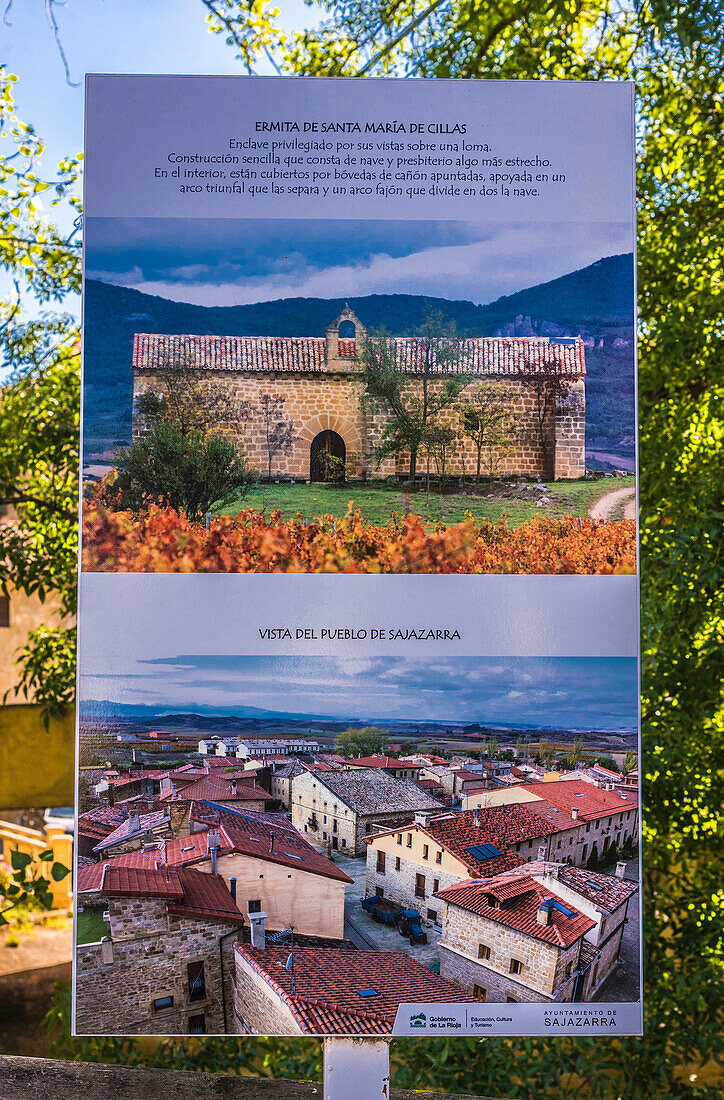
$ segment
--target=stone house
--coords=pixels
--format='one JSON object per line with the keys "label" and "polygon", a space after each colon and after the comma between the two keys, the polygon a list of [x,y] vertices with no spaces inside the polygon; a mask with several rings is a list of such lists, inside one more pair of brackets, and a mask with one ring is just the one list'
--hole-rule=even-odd
{"label": "stone house", "polygon": [[136,853],[97,865],[79,868],[77,887],[79,909],[76,954],[76,1029],[79,1034],[190,1034],[223,1033],[227,1030],[232,995],[231,982],[223,979],[233,959],[233,936],[240,931],[244,920],[221,877],[192,869],[163,867],[157,853],[152,858]]}
{"label": "stone house", "polygon": [[342,939],[344,930],[344,899],[346,886],[352,883],[351,878],[304,839],[283,815],[228,810],[218,804],[208,804],[217,823],[194,832],[190,836],[165,843],[165,859],[170,867],[192,867],[206,872],[217,871],[227,884],[241,911],[248,917],[259,912],[265,912],[270,929],[281,930],[292,926],[300,934]]}
{"label": "stone house", "polygon": [[[364,368],[359,357],[367,335],[364,326],[348,307],[327,326],[324,337],[213,336],[136,334],[133,347],[134,397],[133,437],[137,439],[144,429],[136,413],[136,398],[162,388],[162,371],[175,363],[191,367],[211,394],[215,391],[247,403],[254,411],[245,426],[219,425],[237,433],[251,467],[262,472],[268,469],[264,422],[259,410],[262,394],[283,398],[283,418],[293,420],[295,439],[291,452],[274,457],[273,475],[317,481],[326,479],[325,461],[330,457],[347,464],[348,477],[384,477],[407,474],[409,456],[402,451],[375,466],[370,451],[384,428],[385,413],[362,399]],[[462,338],[459,359],[452,367],[432,366],[442,381],[451,371],[472,378],[471,385],[486,380],[505,382],[520,420],[514,449],[501,459],[501,470],[508,474],[562,478],[579,477],[585,473],[585,356],[581,338],[538,337]],[[550,459],[547,470],[536,419],[536,392],[522,379],[543,378],[552,373],[566,379],[567,390],[547,416],[544,427]],[[412,392],[425,353],[419,338],[396,338],[394,344],[398,365],[409,377]],[[476,454],[471,440],[464,441],[465,451],[451,460],[450,473],[473,471]]]}
{"label": "stone house", "polygon": [[[639,826],[638,793],[635,789],[604,789],[582,780],[564,780],[535,783],[525,783],[491,792],[472,792],[466,796],[464,804],[467,808],[501,805],[525,805],[543,815],[554,813],[566,814],[575,824],[576,832],[559,838],[554,849],[548,852],[547,858],[567,861],[581,867],[594,855],[598,858],[604,857],[612,845],[620,848],[628,842],[637,843]],[[536,858],[532,851],[528,858]]]}
{"label": "stone house", "polygon": [[629,901],[638,888],[635,883],[613,876],[584,871],[567,865],[539,861],[484,880],[470,880],[441,890],[437,898],[442,905],[441,974],[463,987],[475,1000],[502,1001],[588,1001],[610,974],[618,960]]}
{"label": "stone house", "polygon": [[180,792],[175,791],[175,786],[161,797],[161,801],[166,803],[170,808],[178,797],[188,800],[205,800],[217,802],[228,807],[258,811],[264,811],[272,800],[270,793],[256,783],[253,775],[241,778],[206,774],[183,786]]}
{"label": "stone house", "polygon": [[578,996],[582,947],[585,935],[595,926],[594,920],[528,875],[503,874],[490,878],[462,882],[439,891],[438,900],[442,905],[441,975],[463,988],[471,999],[498,1002],[568,1002]]}
{"label": "stone house", "polygon": [[262,947],[237,943],[235,953],[235,1021],[237,1034],[288,1035],[378,1035],[391,1033],[398,1007],[406,1003],[457,1003],[463,999],[458,988],[403,952],[350,950],[343,947],[273,946],[266,941]]}
{"label": "stone house", "polygon": [[166,808],[148,813],[139,813],[135,811],[125,811],[126,815],[113,831],[100,840],[91,850],[96,859],[138,850],[155,841],[188,835],[190,831],[190,816],[191,802],[184,799],[178,799]]}
{"label": "stone house", "polygon": [[440,890],[472,877],[489,877],[522,864],[527,850],[532,852],[531,858],[547,853],[558,835],[572,824],[566,814],[542,816],[525,806],[510,806],[470,812],[452,812],[438,815],[418,814],[411,824],[368,837],[366,895],[376,894],[419,911],[424,921],[439,923],[440,909],[434,898]]}
{"label": "stone house", "polygon": [[274,768],[271,779],[271,792],[275,800],[282,804],[287,811],[291,811],[292,793],[292,781],[297,776],[308,770],[299,760],[293,760]]}
{"label": "stone house", "polygon": [[365,768],[335,772],[306,772],[295,777],[292,782],[292,824],[312,842],[333,851],[340,850],[351,856],[365,853],[365,838],[374,832],[411,820],[416,812],[442,810],[441,804],[422,790],[411,779],[398,779],[378,769]]}

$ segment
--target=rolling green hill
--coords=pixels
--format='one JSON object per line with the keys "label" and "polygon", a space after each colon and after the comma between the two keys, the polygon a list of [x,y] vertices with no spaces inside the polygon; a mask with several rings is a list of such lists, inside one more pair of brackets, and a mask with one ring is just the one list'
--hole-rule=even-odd
{"label": "rolling green hill", "polygon": [[[371,295],[347,300],[368,329],[384,328],[396,335],[413,335],[431,309],[441,310],[466,336],[521,335],[583,335],[587,342],[587,446],[630,453],[634,428],[633,319],[630,313],[633,296],[633,259],[630,254],[605,258],[588,267],[485,305],[416,295]],[[343,299],[295,298],[232,307],[206,307],[177,302],[96,280],[86,280],[85,295],[84,451],[86,461],[130,440],[132,389],[131,357],[134,333],[151,332],[168,334],[319,336],[346,303]]]}

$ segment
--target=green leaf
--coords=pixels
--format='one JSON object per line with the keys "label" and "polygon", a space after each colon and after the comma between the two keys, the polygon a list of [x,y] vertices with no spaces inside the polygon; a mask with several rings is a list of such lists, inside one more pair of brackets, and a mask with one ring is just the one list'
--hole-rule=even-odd
{"label": "green leaf", "polygon": [[22,871],[32,863],[32,857],[26,853],[14,850],[11,853],[11,865],[15,871]]}
{"label": "green leaf", "polygon": [[65,878],[70,872],[69,868],[65,867],[62,863],[56,862],[52,865],[51,876],[54,881],[58,882]]}

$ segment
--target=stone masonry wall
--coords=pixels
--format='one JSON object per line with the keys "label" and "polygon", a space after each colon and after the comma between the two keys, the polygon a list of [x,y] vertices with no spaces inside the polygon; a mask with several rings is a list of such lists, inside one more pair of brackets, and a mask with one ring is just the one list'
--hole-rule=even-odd
{"label": "stone masonry wall", "polygon": [[[447,905],[441,947],[441,976],[460,984],[472,993],[473,982],[486,989],[490,1001],[505,1001],[508,996],[518,1001],[571,1000],[574,981],[572,976],[580,949],[580,941],[565,952],[549,944],[457,906]],[[491,954],[488,960],[479,959],[478,952],[480,943],[490,948]],[[520,973],[512,973],[510,968],[513,958],[521,963]],[[563,985],[560,979],[570,962],[571,973]]]}
{"label": "stone masonry wall", "polygon": [[[76,1026],[80,1034],[189,1034],[189,1017],[204,1014],[206,1033],[223,1033],[219,937],[233,929],[230,925],[167,914],[164,902],[148,899],[111,899],[103,900],[111,914],[112,961],[104,962],[102,944],[76,947]],[[187,964],[203,960],[206,998],[191,1001],[188,983]],[[233,935],[225,943],[225,987],[228,1021],[232,1002],[233,989],[228,979]],[[154,1013],[153,1000],[168,996],[173,997],[173,1007]]]}
{"label": "stone masonry wall", "polygon": [[[349,477],[386,477],[396,473],[403,477],[409,469],[409,455],[402,451],[376,465],[369,458],[372,446],[382,437],[385,415],[378,406],[362,402],[364,387],[359,373],[352,369],[310,373],[206,372],[199,375],[203,389],[220,390],[257,410],[240,429],[231,432],[243,446],[250,466],[266,477],[268,466],[263,420],[258,410],[260,396],[265,393],[284,397],[283,418],[293,420],[297,439],[289,454],[278,453],[273,459],[271,475],[307,479],[310,473],[310,446],[321,431],[333,430],[345,441]],[[532,389],[514,378],[506,378],[519,418],[512,453],[501,457],[500,473],[536,477],[581,477],[585,472],[585,391],[583,379],[572,381],[567,395],[545,425],[551,441],[552,471],[546,471],[535,418],[536,396]],[[474,475],[478,456],[473,442],[463,438],[447,465],[448,473]],[[160,388],[159,374],[150,370],[136,370],[134,380],[133,438],[143,433],[135,414],[135,397]],[[455,418],[453,410],[444,410],[439,422],[451,425]],[[422,455],[418,456],[418,474],[423,474],[426,461]],[[217,427],[230,428],[222,422]]]}

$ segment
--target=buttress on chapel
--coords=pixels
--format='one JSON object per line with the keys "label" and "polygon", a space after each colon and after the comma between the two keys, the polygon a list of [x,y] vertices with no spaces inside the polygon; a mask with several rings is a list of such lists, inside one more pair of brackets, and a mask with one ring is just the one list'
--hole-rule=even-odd
{"label": "buttress on chapel", "polygon": [[[274,456],[273,477],[318,481],[328,478],[327,455],[336,457],[335,470],[345,469],[347,478],[406,477],[409,467],[409,453],[403,450],[376,462],[372,452],[384,429],[386,412],[377,401],[364,400],[364,367],[358,354],[367,329],[347,306],[326,328],[324,337],[215,336],[135,334],[133,354],[134,390],[133,439],[145,431],[135,409],[138,395],[159,389],[163,371],[172,363],[191,364],[205,387],[223,387],[227,396],[248,403],[253,413],[237,434],[250,466],[263,474],[268,470],[264,422],[257,412],[262,394],[283,397],[283,417],[293,422],[294,443],[290,449]],[[581,337],[464,337],[453,368],[440,366],[438,385],[452,372],[470,379],[462,391],[487,379],[509,387],[516,418],[515,441],[499,462],[500,474],[548,478],[576,478],[585,475],[585,352]],[[550,377],[553,372],[565,379],[565,385],[546,415],[542,430],[546,440],[544,454],[535,386],[530,386],[532,376]],[[420,337],[395,337],[394,346],[398,366],[409,378],[412,393],[419,370]],[[477,451],[471,440],[463,438],[446,467],[451,474],[474,474]],[[453,415],[449,409],[439,416],[442,424]]]}

